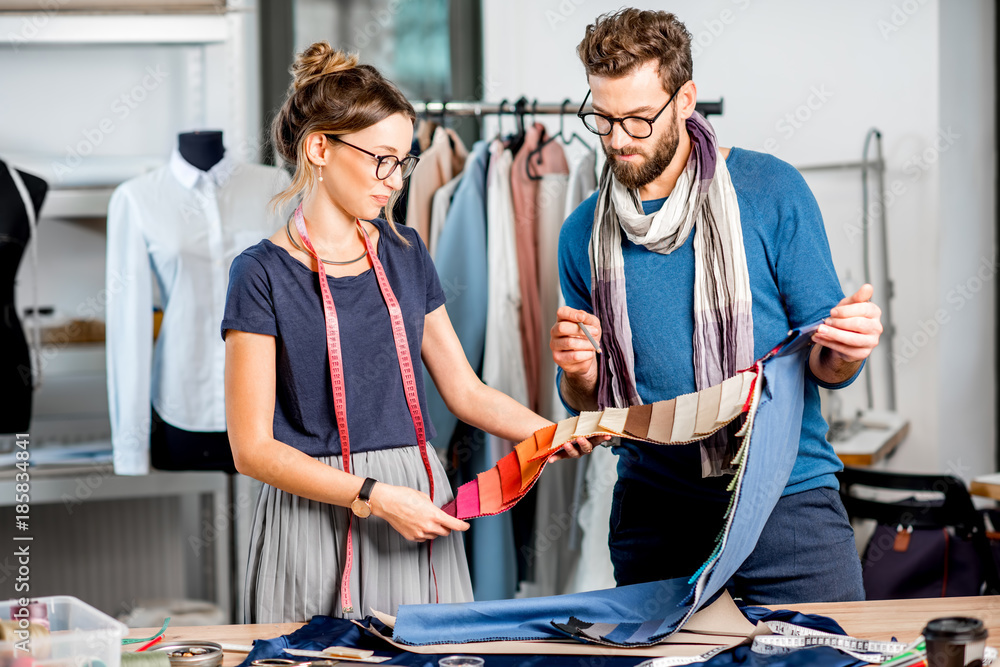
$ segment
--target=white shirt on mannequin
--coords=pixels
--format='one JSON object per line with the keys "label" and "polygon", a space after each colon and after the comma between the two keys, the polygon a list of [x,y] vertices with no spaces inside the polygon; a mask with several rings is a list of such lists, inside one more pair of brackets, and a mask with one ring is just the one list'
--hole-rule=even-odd
{"label": "white shirt on mannequin", "polygon": [[[175,150],[168,164],[119,185],[110,200],[107,223],[106,314],[108,391],[115,473],[138,476],[149,472],[149,450],[152,404],[165,422],[187,431],[225,432],[224,370],[225,346],[218,334],[227,294],[230,262],[246,248],[271,235],[285,219],[270,212],[269,199],[289,185],[288,173],[274,167],[236,162],[226,157],[205,173],[191,165]],[[162,298],[164,317],[154,347],[152,322],[154,278]]]}

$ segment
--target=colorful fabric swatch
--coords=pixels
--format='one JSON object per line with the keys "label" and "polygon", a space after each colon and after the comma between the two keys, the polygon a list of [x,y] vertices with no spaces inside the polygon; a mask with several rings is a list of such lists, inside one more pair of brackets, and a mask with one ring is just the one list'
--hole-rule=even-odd
{"label": "colorful fabric swatch", "polygon": [[499,460],[494,467],[458,489],[455,500],[444,507],[444,511],[463,520],[502,513],[517,503],[530,489],[541,474],[548,460],[565,445],[577,438],[606,434],[663,445],[675,445],[700,440],[719,430],[748,410],[752,391],[759,371],[755,366],[716,386],[669,400],[627,408],[610,408],[603,411],[585,412],[542,429],[515,446],[514,451]]}

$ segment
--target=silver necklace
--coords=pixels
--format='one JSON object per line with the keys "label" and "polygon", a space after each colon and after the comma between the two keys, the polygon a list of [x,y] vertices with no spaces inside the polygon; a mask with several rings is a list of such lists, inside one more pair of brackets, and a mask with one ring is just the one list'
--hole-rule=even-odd
{"label": "silver necklace", "polygon": [[[337,261],[327,260],[316,256],[319,260],[326,264],[333,265],[347,265],[355,263],[366,257],[368,253],[367,249],[358,257],[354,259],[346,261]],[[290,231],[290,218],[285,224],[286,234],[291,244],[297,249],[306,254],[311,254],[299,245],[293,238]]]}

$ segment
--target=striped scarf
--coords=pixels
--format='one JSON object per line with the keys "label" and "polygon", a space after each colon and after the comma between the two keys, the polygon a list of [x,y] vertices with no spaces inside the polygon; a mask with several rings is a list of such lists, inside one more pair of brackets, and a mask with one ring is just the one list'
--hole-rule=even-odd
{"label": "striped scarf", "polygon": [[[655,253],[668,254],[685,244],[692,230],[695,256],[693,358],[697,391],[718,384],[754,363],[754,349],[750,283],[736,193],[725,162],[719,153],[715,133],[705,118],[696,112],[685,123],[692,144],[688,161],[670,196],[659,211],[645,215],[638,191],[627,189],[615,179],[608,163],[603,170],[590,247],[593,311],[602,323],[602,361],[599,365],[598,402],[600,409],[642,404],[635,383],[634,356],[628,310],[621,235]],[[731,471],[731,457],[725,432],[702,442],[702,476],[715,476]]]}

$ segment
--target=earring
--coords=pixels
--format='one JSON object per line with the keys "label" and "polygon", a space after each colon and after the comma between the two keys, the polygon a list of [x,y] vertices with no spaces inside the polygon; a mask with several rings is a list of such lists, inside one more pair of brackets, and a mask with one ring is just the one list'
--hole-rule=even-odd
{"label": "earring", "polygon": [[321,168],[318,164],[317,167],[317,171],[318,179],[321,183],[324,180],[323,177]]}

